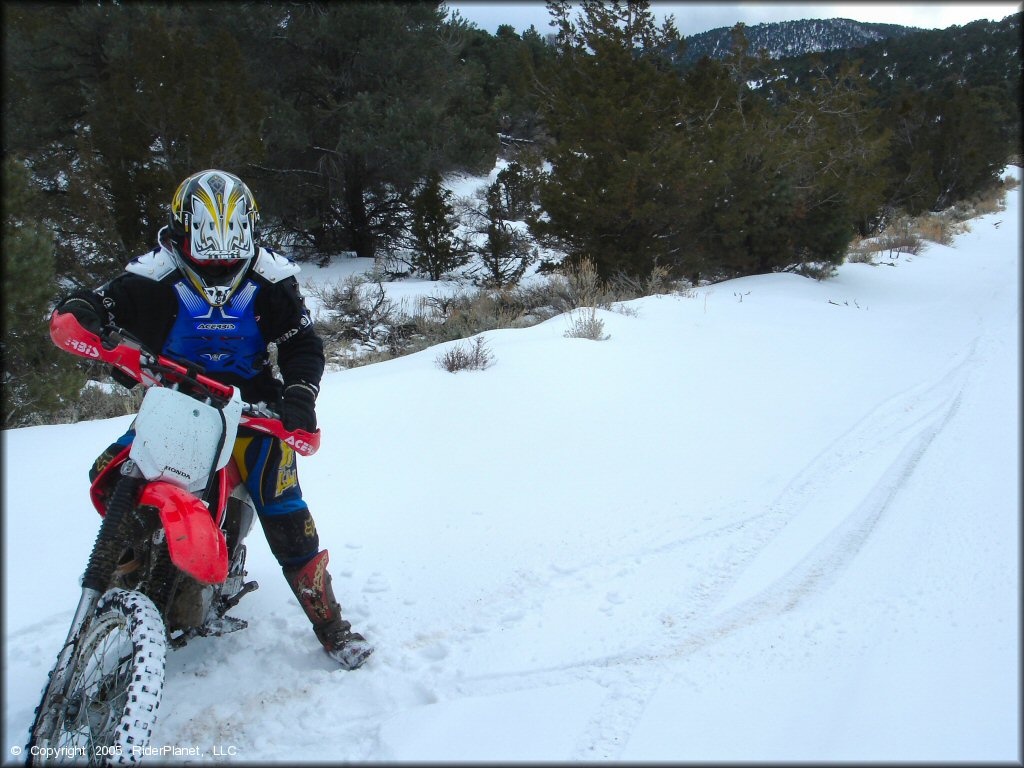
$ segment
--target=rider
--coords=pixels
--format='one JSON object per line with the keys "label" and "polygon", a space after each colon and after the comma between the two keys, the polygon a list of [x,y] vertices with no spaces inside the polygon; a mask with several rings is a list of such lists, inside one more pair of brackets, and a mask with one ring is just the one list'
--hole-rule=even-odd
{"label": "rider", "polygon": [[[299,267],[271,249],[257,245],[259,212],[251,191],[235,174],[211,169],[190,175],[178,187],[171,202],[169,225],[158,230],[158,247],[128,263],[125,272],[94,291],[76,290],[57,305],[57,312],[73,314],[82,326],[97,333],[104,324],[113,323],[137,336],[148,348],[201,365],[208,376],[240,389],[243,400],[275,405],[286,429],[316,431],[315,403],[325,363],[322,341],[315,332],[296,279]],[[283,440],[241,429],[232,452],[255,505],[268,543],[326,652],[348,670],[360,667],[374,648],[343,619],[327,570],[328,552],[320,549],[317,531],[297,480],[294,451]],[[134,436],[131,431],[99,457],[90,474],[93,478]],[[268,345],[276,345],[281,382],[273,375]]]}

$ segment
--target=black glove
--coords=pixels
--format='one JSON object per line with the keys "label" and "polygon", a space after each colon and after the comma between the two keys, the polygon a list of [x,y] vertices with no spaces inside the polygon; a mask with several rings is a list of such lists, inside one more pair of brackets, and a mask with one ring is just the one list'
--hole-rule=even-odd
{"label": "black glove", "polygon": [[91,302],[81,297],[70,297],[56,306],[56,312],[72,314],[83,328],[97,335],[101,333],[102,323],[101,316]]}
{"label": "black glove", "polygon": [[303,383],[288,385],[285,389],[278,408],[284,427],[288,430],[302,429],[310,433],[315,432],[317,426],[315,408],[317,389],[314,385]]}

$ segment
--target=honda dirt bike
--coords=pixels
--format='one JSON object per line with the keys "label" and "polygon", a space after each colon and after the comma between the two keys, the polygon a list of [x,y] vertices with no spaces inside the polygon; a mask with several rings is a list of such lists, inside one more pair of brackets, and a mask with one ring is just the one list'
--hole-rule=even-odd
{"label": "honda dirt bike", "polygon": [[162,694],[166,649],[180,647],[196,636],[218,635],[244,628],[247,622],[225,614],[259,584],[246,580],[244,540],[254,521],[253,505],[231,454],[237,431],[242,427],[282,439],[301,455],[312,455],[319,448],[320,432],[289,431],[265,405],[243,403],[236,389],[206,377],[196,365],[150,352],[122,328],[109,327],[96,334],[82,327],[72,314],[53,313],[50,335],[60,349],[111,365],[147,387],[133,426],[135,439],[103,468],[90,486],[91,499],[102,519],[82,580],[79,604],[35,714],[26,752],[30,764],[55,762],[134,763],[146,754]]}

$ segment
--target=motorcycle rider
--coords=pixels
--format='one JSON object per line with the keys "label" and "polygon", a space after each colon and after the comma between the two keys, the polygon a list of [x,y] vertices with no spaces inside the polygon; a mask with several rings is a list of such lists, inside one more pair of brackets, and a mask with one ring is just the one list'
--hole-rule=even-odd
{"label": "motorcycle rider", "polygon": [[[169,224],[158,231],[156,248],[129,263],[124,273],[94,290],[76,290],[58,304],[55,311],[72,313],[83,327],[94,332],[110,322],[134,334],[150,349],[203,366],[206,375],[238,388],[245,401],[268,403],[277,410],[286,429],[316,430],[315,404],[325,364],[322,341],[315,332],[296,279],[299,267],[273,250],[257,245],[259,212],[251,191],[237,175],[211,168],[189,176],[178,187],[171,201]],[[374,649],[343,617],[327,569],[329,551],[320,549],[317,529],[299,486],[294,450],[279,439],[242,428],[232,452],[252,499],[270,547],[325,651],[348,670],[358,668]],[[90,473],[93,478],[135,435],[131,430],[98,458]],[[273,375],[268,345],[276,345],[281,382]],[[136,383],[115,370],[114,377],[129,386]]]}

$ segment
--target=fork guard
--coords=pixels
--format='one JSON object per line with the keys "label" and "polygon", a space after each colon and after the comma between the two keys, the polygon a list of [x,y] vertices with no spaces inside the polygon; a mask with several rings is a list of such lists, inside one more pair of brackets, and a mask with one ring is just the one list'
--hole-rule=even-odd
{"label": "fork guard", "polygon": [[201,582],[208,584],[223,583],[227,577],[228,569],[227,545],[223,534],[215,524],[207,507],[195,496],[180,488],[169,483],[159,481],[148,484],[144,489],[139,500],[139,506],[149,506],[158,510],[165,532],[170,557],[173,564]]}

